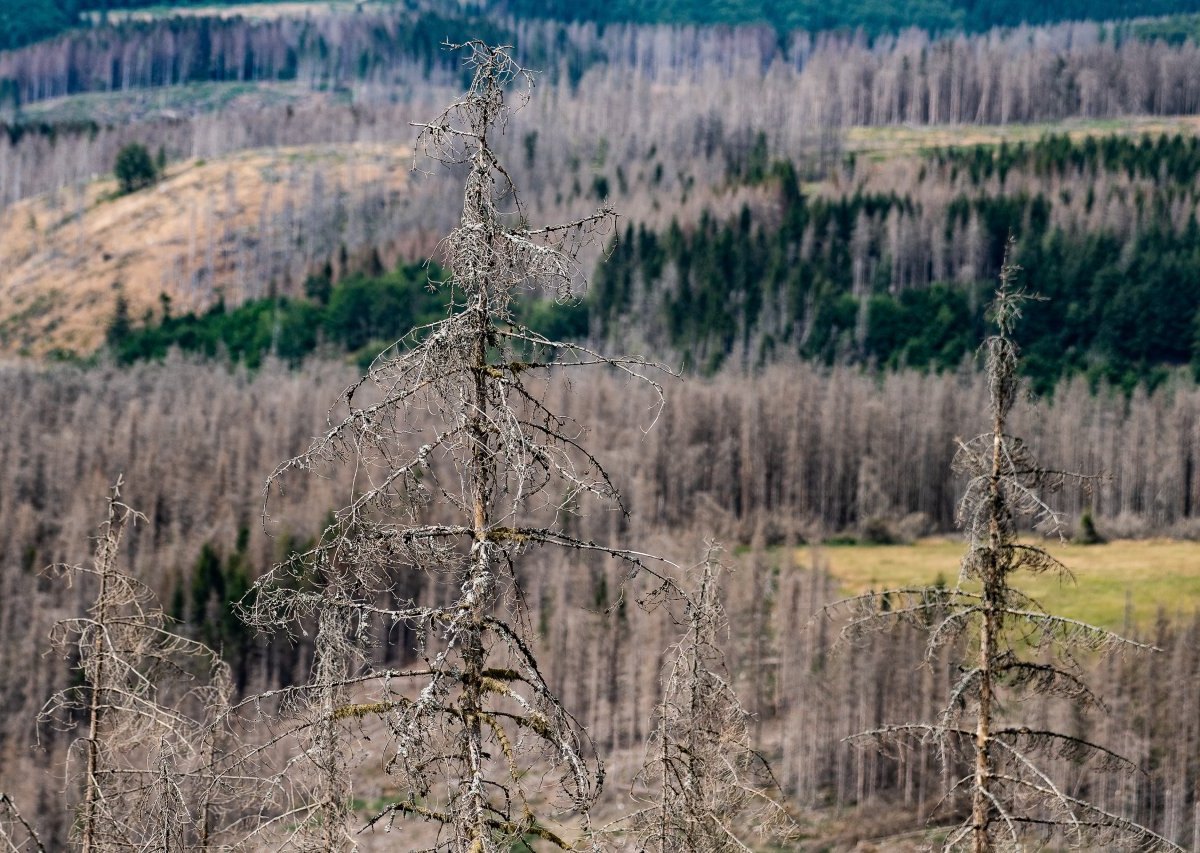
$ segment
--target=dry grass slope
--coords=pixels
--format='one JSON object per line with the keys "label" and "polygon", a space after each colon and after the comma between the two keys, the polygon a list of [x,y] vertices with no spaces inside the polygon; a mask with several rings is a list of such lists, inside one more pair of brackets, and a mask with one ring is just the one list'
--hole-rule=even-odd
{"label": "dry grass slope", "polygon": [[0,354],[42,356],[58,348],[88,354],[103,342],[105,328],[113,314],[118,284],[128,299],[134,319],[159,308],[160,294],[168,294],[177,310],[204,309],[221,293],[230,304],[267,294],[271,282],[264,280],[268,271],[294,270],[299,263],[324,260],[312,248],[329,236],[317,233],[340,219],[336,205],[350,206],[363,190],[396,198],[406,185],[412,152],[400,146],[359,144],[245,151],[211,162],[192,160],[169,167],[166,178],[154,187],[117,198],[112,177],[97,179],[78,192],[69,190],[22,201],[0,212]]}

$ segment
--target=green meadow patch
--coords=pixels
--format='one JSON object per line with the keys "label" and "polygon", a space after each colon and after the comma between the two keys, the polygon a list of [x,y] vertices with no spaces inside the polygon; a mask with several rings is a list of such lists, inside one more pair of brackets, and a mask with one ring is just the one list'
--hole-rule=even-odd
{"label": "green meadow patch", "polygon": [[[1021,573],[1013,576],[1013,586],[1041,603],[1050,612],[1109,628],[1120,629],[1129,617],[1136,626],[1149,626],[1161,610],[1170,618],[1190,617],[1200,606],[1200,543],[1156,538],[1152,540],[1121,540],[1090,546],[1054,542],[1042,543],[1073,572],[1075,583],[1048,574],[1037,576]],[[956,583],[964,543],[948,538],[931,538],[909,545],[882,546],[852,545],[821,548],[820,559],[839,582],[841,592],[846,595],[909,586]]]}

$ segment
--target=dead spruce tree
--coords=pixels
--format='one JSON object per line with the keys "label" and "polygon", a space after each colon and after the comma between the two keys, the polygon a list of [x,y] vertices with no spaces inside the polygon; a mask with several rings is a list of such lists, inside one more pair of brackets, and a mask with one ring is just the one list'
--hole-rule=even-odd
{"label": "dead spruce tree", "polygon": [[55,570],[72,582],[89,582],[96,591],[87,614],[58,621],[50,639],[54,647],[77,661],[80,683],[54,694],[43,709],[40,722],[74,732],[80,720],[85,731],[73,741],[68,757],[67,775],[70,784],[81,792],[72,835],[82,853],[210,849],[221,796],[202,767],[213,758],[204,748],[206,724],[221,712],[231,688],[226,667],[210,648],[172,632],[151,590],[118,566],[118,551],[127,526],[145,517],[120,501],[121,477],[107,496],[107,512],[97,537],[91,566],[56,566]]}
{"label": "dead spruce tree", "polygon": [[959,444],[954,467],[968,478],[957,514],[968,544],[954,588],[901,589],[854,598],[847,634],[905,622],[929,632],[927,663],[947,644],[962,644],[968,655],[942,711],[933,722],[892,725],[856,736],[899,747],[913,739],[935,744],[948,772],[962,771],[943,802],[966,802],[966,817],[949,831],[944,850],[998,851],[1030,849],[1025,845],[1051,842],[1074,848],[1100,849],[1178,850],[1175,845],[1146,828],[1076,795],[1052,776],[1045,758],[1063,758],[1096,770],[1137,769],[1110,749],[1077,736],[1021,722],[1024,701],[1038,695],[1059,696],[1081,708],[1101,704],[1084,680],[1076,654],[1149,648],[1097,627],[1049,613],[1015,586],[1019,573],[1054,573],[1064,581],[1074,580],[1066,567],[1041,546],[1018,540],[1020,524],[1027,521],[1046,534],[1060,531],[1062,525],[1046,496],[1079,476],[1039,466],[1023,440],[1007,433],[1007,418],[1019,394],[1018,349],[1011,335],[1028,295],[1014,285],[1018,269],[1006,259],[990,314],[998,332],[984,343],[990,400],[991,430]]}
{"label": "dead spruce tree", "polygon": [[751,850],[751,836],[779,839],[793,833],[792,819],[770,793],[779,789],[766,762],[751,746],[750,714],[743,707],[731,682],[720,643],[721,635],[728,632],[728,624],[720,598],[721,565],[717,546],[711,546],[697,570],[694,590],[673,592],[683,610],[684,635],[668,650],[656,723],[647,746],[646,760],[633,795],[644,806],[621,823],[630,825],[639,851],[646,853],[720,853]]}
{"label": "dead spruce tree", "polygon": [[[644,565],[645,555],[574,538],[565,522],[586,497],[621,504],[616,490],[596,458],[582,445],[583,427],[547,408],[543,376],[585,367],[622,372],[659,390],[640,358],[609,358],[571,343],[549,340],[515,321],[511,304],[519,291],[537,288],[569,301],[582,281],[576,257],[582,242],[612,229],[609,209],[563,225],[529,229],[509,175],[493,153],[491,138],[506,126],[511,88],[523,103],[532,80],[503,50],[475,42],[462,46],[474,77],[465,96],[419,130],[423,153],[467,174],[460,225],[440,245],[451,278],[433,283],[447,293],[448,316],[387,348],[339,402],[344,409],[304,454],[281,465],[268,481],[268,496],[290,471],[352,466],[355,490],[312,549],[273,569],[257,586],[251,621],[264,627],[316,625],[315,657],[310,683],[286,692],[292,731],[302,743],[288,770],[310,781],[290,813],[288,845],[298,849],[342,850],[355,846],[351,804],[353,770],[366,753],[366,738],[390,737],[383,765],[402,794],[375,811],[368,826],[398,832],[418,820],[437,830],[427,849],[478,853],[509,850],[527,836],[566,849],[591,837],[588,812],[603,778],[584,733],[543,680],[521,609],[515,566],[530,548],[548,545],[620,558],[633,569]],[[371,638],[381,624],[384,630],[405,626],[418,635],[422,665],[403,671],[378,668]],[[420,573],[441,588],[457,590],[442,607],[419,603],[401,582],[406,573]]]}

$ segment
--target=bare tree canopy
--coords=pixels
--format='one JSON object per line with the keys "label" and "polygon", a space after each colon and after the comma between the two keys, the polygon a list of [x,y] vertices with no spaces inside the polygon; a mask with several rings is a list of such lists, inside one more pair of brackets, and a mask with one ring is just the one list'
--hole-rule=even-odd
{"label": "bare tree canopy", "polygon": [[73,732],[80,717],[86,730],[74,738],[66,769],[71,788],[82,790],[73,835],[82,853],[137,850],[171,850],[198,845],[206,850],[224,825],[235,796],[210,773],[214,757],[209,723],[225,709],[231,690],[228,668],[211,648],[173,632],[149,587],[118,567],[118,554],[126,527],[146,518],[121,501],[121,476],[108,494],[106,516],[95,539],[95,556],[90,566],[55,566],[54,571],[72,583],[85,583],[96,592],[86,615],[59,620],[51,636],[53,646],[78,659],[79,684],[55,693],[41,712],[41,724]]}
{"label": "bare tree canopy", "polygon": [[648,853],[750,851],[755,840],[787,838],[796,828],[783,806],[773,798],[779,787],[764,757],[753,748],[749,714],[742,705],[726,665],[722,642],[730,627],[721,601],[719,547],[710,543],[704,561],[692,571],[694,588],[686,592],[677,589],[673,595],[682,606],[683,636],[668,650],[655,726],[648,741],[646,760],[633,796],[643,807],[620,823],[629,823],[638,850]]}

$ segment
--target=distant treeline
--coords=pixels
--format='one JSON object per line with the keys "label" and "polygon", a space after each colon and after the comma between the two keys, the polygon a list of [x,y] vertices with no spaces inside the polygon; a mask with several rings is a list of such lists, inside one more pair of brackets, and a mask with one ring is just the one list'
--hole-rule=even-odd
{"label": "distant treeline", "polygon": [[28,43],[53,36],[78,22],[78,12],[74,3],[61,0],[32,0],[26,3],[15,0],[0,0],[0,50],[14,49]]}
{"label": "distant treeline", "polygon": [[1190,185],[1200,174],[1200,137],[1162,134],[1157,137],[1146,135],[1136,138],[1115,135],[1089,136],[1074,142],[1069,135],[1050,133],[1031,143],[1022,142],[944,148],[932,152],[931,159],[939,165],[952,167],[951,179],[956,178],[960,169],[968,174],[973,185],[978,186],[995,175],[1003,185],[1009,171],[1015,169],[1027,170],[1040,177],[1063,176],[1078,172],[1126,173],[1130,178],[1141,177],[1157,182]]}
{"label": "distant treeline", "polygon": [[[694,230],[673,226],[661,234],[630,224],[599,271],[591,300],[594,326],[605,337],[626,334],[631,322],[662,351],[675,352],[696,368],[710,372],[730,358],[755,366],[789,354],[831,362],[846,360],[941,370],[957,368],[982,341],[990,285],[1012,234],[1023,285],[1048,300],[1019,329],[1026,373],[1046,392],[1062,377],[1079,374],[1125,387],[1161,381],[1170,367],[1191,365],[1200,376],[1200,229],[1196,215],[1200,141],[1180,138],[1083,140],[1052,136],[1030,145],[966,148],[932,153],[910,191],[883,193],[861,188],[841,195],[805,196],[787,163],[775,168],[780,191],[779,209],[754,212],[748,207],[730,221],[704,216]],[[1109,175],[1118,185],[1097,181],[1097,175]]]}
{"label": "distant treeline", "polygon": [[934,31],[981,31],[996,27],[1083,20],[1114,20],[1138,16],[1163,16],[1200,10],[1197,0],[1143,0],[1135,5],[1126,0],[1057,0],[1043,3],[1036,0],[859,0],[780,2],[776,0],[591,0],[500,0],[498,6],[518,16],[610,23],[617,22],[710,24],[768,23],[779,31],[804,30],[862,29],[873,35],[913,27]]}
{"label": "distant treeline", "polygon": [[[763,132],[770,157],[811,160],[805,171],[815,177],[836,157],[843,127],[1035,122],[1148,115],[1193,115],[1200,111],[1200,47],[1191,41],[1118,39],[1113,25],[1081,23],[938,38],[916,31],[872,39],[855,32],[779,36],[766,27],[575,26],[546,20],[490,19],[390,5],[371,5],[357,11],[316,6],[305,18],[162,18],[83,29],[0,56],[0,203],[76,184],[110,169],[114,152],[132,140],[177,156],[211,157],[246,147],[392,139],[410,121],[427,118],[424,103],[440,85],[458,91],[462,78],[441,41],[473,35],[515,45],[520,63],[539,71],[539,94],[520,120],[538,136],[524,188],[556,187],[550,201],[578,178],[587,189],[592,177],[570,174],[582,164],[610,162],[623,169],[632,195],[637,195],[635,159],[645,158],[656,175],[653,204],[660,204],[665,191],[681,183],[690,202],[706,190],[711,165]],[[603,185],[623,197],[627,182],[610,166]],[[89,93],[103,97],[39,103]],[[632,92],[638,108],[627,109]]]}
{"label": "distant treeline", "polygon": [[[512,33],[492,21],[470,14],[447,15],[429,11],[389,15],[386,24],[376,21],[351,45],[340,43],[318,25],[305,18],[246,19],[239,17],[176,16],[157,20],[130,20],[84,30],[75,35],[66,53],[71,57],[68,75],[59,94],[127,87],[131,80],[144,87],[213,81],[248,80],[294,80],[301,72],[301,58],[311,56],[330,61],[328,67],[341,78],[362,77],[377,63],[393,64],[399,58],[420,63],[427,74],[432,68],[457,69],[457,59],[442,47],[444,43],[479,38],[494,43],[512,42]],[[99,80],[93,57],[121,43],[143,45],[141,51],[117,51]],[[158,47],[147,53],[144,45],[149,37]]]}
{"label": "distant treeline", "polygon": [[[793,31],[862,30],[870,34],[891,33],[912,27],[938,32],[957,31],[976,32],[998,27],[1085,20],[1112,20],[1148,16],[1180,16],[1142,29],[1140,25],[1130,29],[1134,36],[1171,38],[1194,37],[1195,24],[1180,19],[1182,14],[1200,11],[1199,0],[1143,0],[1135,5],[1125,0],[1060,0],[1050,3],[1022,0],[987,2],[980,0],[864,0],[835,2],[759,0],[623,0],[581,0],[487,0],[476,5],[476,10],[522,18],[544,18],[567,22],[726,25],[767,24],[782,33]],[[18,5],[14,0],[0,0],[0,49],[9,49],[48,37],[80,22],[80,13],[149,7],[185,7],[199,5],[201,0],[38,0]]]}

